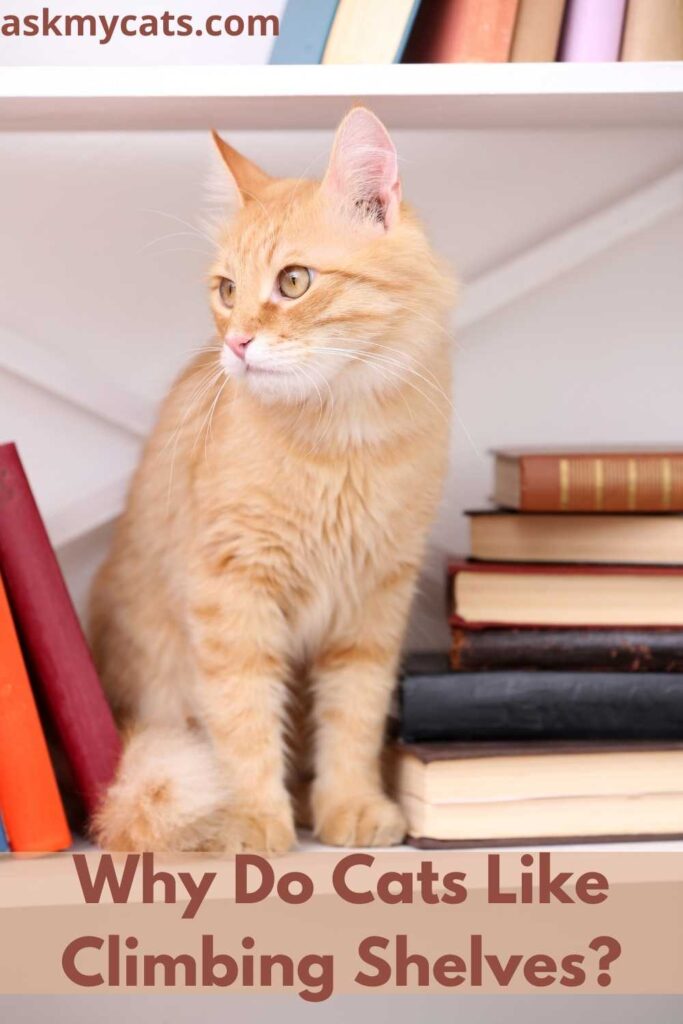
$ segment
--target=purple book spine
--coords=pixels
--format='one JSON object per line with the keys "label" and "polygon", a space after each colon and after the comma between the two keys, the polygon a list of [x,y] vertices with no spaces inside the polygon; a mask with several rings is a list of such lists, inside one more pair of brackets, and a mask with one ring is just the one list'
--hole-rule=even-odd
{"label": "purple book spine", "polygon": [[567,62],[609,62],[618,60],[626,4],[626,0],[569,0],[560,54],[560,60]]}

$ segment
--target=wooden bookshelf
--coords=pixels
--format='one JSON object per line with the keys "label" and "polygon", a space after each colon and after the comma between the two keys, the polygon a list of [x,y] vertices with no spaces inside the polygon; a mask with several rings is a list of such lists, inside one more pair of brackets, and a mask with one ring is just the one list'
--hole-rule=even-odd
{"label": "wooden bookshelf", "polygon": [[0,130],[59,130],[204,129],[208,125],[234,129],[328,128],[353,101],[363,98],[394,128],[553,128],[627,126],[683,126],[683,62],[656,63],[566,64],[491,64],[354,66],[10,67],[0,69]]}

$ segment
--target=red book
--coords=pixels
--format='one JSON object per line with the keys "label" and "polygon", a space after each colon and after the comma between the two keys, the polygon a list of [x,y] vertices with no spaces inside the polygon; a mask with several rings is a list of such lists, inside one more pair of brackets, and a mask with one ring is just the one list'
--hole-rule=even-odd
{"label": "red book", "polygon": [[29,667],[58,733],[71,769],[77,790],[88,812],[92,815],[113,777],[120,754],[120,739],[98,677],[84,636],[15,446],[0,444],[0,567],[18,631],[22,639]]}
{"label": "red book", "polygon": [[71,838],[46,743],[3,584],[0,577],[0,805],[11,849],[15,852],[49,852],[62,850],[71,846]]}
{"label": "red book", "polygon": [[519,0],[442,0],[436,3],[422,4],[416,21],[416,25],[407,50],[406,62],[416,63],[485,62],[505,62],[509,59]]}

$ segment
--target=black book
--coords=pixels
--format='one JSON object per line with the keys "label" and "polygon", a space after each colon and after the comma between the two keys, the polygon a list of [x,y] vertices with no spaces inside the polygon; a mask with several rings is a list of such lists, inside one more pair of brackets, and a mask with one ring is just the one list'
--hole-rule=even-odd
{"label": "black book", "polygon": [[653,673],[641,677],[634,673],[550,671],[451,672],[447,655],[429,655],[410,658],[400,684],[399,736],[406,742],[494,740],[683,740],[683,674]]}

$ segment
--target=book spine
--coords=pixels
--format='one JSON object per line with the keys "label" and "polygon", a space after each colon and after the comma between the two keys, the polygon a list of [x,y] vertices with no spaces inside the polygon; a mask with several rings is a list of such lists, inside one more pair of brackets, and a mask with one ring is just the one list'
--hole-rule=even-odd
{"label": "book spine", "polygon": [[561,60],[569,62],[606,62],[618,60],[626,2],[621,0],[574,0],[569,0],[561,48]]}
{"label": "book spine", "polygon": [[551,62],[555,60],[558,48],[565,5],[565,0],[520,0],[520,3],[510,55],[511,62]]}
{"label": "book spine", "polygon": [[120,753],[120,740],[73,606],[15,446],[0,445],[0,566],[17,627],[35,680],[59,735],[72,771],[77,790],[89,813],[95,810],[113,777]]}
{"label": "book spine", "polygon": [[658,455],[617,455],[601,456],[521,456],[520,463],[521,495],[519,508],[523,511],[554,512],[645,512],[683,511],[683,454]]}
{"label": "book spine", "polygon": [[683,60],[683,0],[629,0],[625,24],[621,55],[621,61],[652,61]]}
{"label": "book spine", "polygon": [[0,813],[0,853],[9,852],[9,847],[3,820],[2,821],[2,816]]}
{"label": "book spine", "polygon": [[454,672],[497,670],[528,670],[607,671],[641,673],[683,673],[683,630],[624,631],[607,629],[603,630],[505,629],[473,630],[453,628],[450,665]]}
{"label": "book spine", "polygon": [[450,0],[439,36],[435,40],[430,59],[435,62],[506,62],[509,56],[519,0]]}
{"label": "book spine", "polygon": [[598,673],[496,671],[487,673],[457,673],[403,677],[400,686],[401,716],[400,721],[401,739],[405,742],[500,740],[680,740],[683,736],[683,674],[652,674],[645,685],[634,675],[614,672]]}
{"label": "book spine", "polygon": [[339,0],[289,0],[280,28],[280,33],[274,44],[270,60],[270,64],[317,64],[321,61],[325,46],[338,5]]}
{"label": "book spine", "polygon": [[66,849],[72,843],[49,754],[14,625],[4,586],[0,580],[0,805],[12,849],[16,852],[48,852]]}

